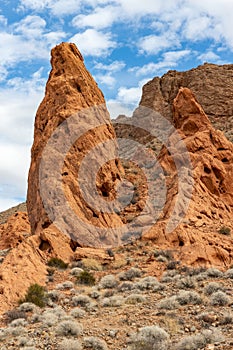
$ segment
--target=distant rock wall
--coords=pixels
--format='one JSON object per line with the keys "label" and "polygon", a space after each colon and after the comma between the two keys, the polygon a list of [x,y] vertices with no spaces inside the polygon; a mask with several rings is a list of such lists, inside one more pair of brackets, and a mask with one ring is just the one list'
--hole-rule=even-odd
{"label": "distant rock wall", "polygon": [[207,63],[196,68],[182,72],[171,70],[160,78],[156,77],[144,85],[140,105],[152,108],[171,120],[172,118],[172,107],[173,101],[177,94],[180,87],[186,87],[191,89],[213,125],[217,129],[222,130],[230,141],[233,141],[233,65],[216,65]]}

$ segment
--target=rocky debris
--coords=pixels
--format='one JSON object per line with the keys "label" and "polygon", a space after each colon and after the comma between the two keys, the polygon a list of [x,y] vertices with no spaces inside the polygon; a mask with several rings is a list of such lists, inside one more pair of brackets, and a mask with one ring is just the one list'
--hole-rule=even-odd
{"label": "rocky debris", "polygon": [[17,302],[20,298],[24,296],[29,286],[34,283],[44,285],[46,280],[47,272],[47,262],[50,257],[56,257],[61,259],[66,262],[70,262],[73,252],[71,245],[70,240],[67,236],[62,234],[52,225],[48,228],[43,230],[42,235],[31,235],[29,221],[26,213],[18,213],[11,215],[6,224],[0,225],[0,239],[1,237],[0,249],[0,313],[8,309]]}
{"label": "rocky debris", "polygon": [[[104,97],[93,78],[85,68],[82,56],[74,44],[63,43],[53,48],[51,61],[52,69],[46,87],[45,96],[37,112],[35,123],[34,138],[31,155],[31,165],[28,180],[27,206],[32,232],[40,235],[52,222],[59,222],[58,227],[80,245],[104,246],[118,243],[120,239],[111,228],[121,225],[121,219],[117,214],[98,211],[98,207],[94,208],[84,199],[80,188],[81,184],[77,180],[81,163],[89,151],[93,150],[97,145],[111,140],[112,148],[109,154],[107,148],[98,153],[93,154],[91,160],[96,164],[101,164],[104,151],[111,158],[117,148],[115,139],[115,133],[110,121],[109,115],[106,109]],[[118,159],[107,162],[98,172],[96,182],[99,194],[107,201],[115,197],[115,189],[124,171]],[[62,157],[60,173],[55,173],[52,165],[41,172],[41,159],[47,158],[43,153],[46,145],[53,138],[55,146],[47,151],[47,157],[52,159],[51,164],[56,165]],[[89,167],[85,173],[85,183],[91,183],[93,170]],[[74,140],[64,157],[62,153],[67,146],[66,141]],[[46,205],[41,196],[41,190],[44,190],[46,198]],[[59,129],[61,133],[58,141],[54,131]],[[52,181],[53,193],[48,189],[49,181]],[[76,140],[75,130],[79,131],[81,136]],[[61,149],[55,149],[60,141]],[[49,217],[44,207],[50,211]],[[44,188],[39,187],[43,183]],[[58,188],[63,194],[59,194]],[[99,229],[103,228],[103,234]],[[62,129],[58,128],[63,124]]]}
{"label": "rocky debris", "polygon": [[23,212],[17,212],[8,218],[7,222],[4,224],[0,225],[0,250],[8,249],[13,248],[20,244],[26,237],[30,236],[30,225],[28,219],[27,213]]}
{"label": "rocky debris", "polygon": [[233,141],[233,65],[218,65],[206,63],[198,67],[184,72],[178,72],[174,70],[169,71],[160,78],[156,77],[144,85],[140,105],[151,108],[160,113],[165,117],[172,120],[172,108],[173,102],[178,92],[180,87],[186,87],[192,90],[201,106],[202,106],[209,119],[215,128],[223,131],[230,141]]}
{"label": "rocky debris", "polygon": [[19,212],[26,212],[27,210],[26,202],[22,203],[18,204],[20,205],[15,206],[0,213],[0,224],[4,224],[10,216]]}
{"label": "rocky debris", "polygon": [[[232,237],[219,234],[219,229],[223,226],[232,230],[233,189],[231,180],[233,172],[233,144],[225,138],[222,132],[213,128],[202,108],[198,103],[193,93],[187,88],[180,88],[173,104],[173,117],[174,123],[189,153],[192,167],[188,169],[184,159],[184,154],[179,153],[179,147],[173,143],[172,136],[168,148],[164,147],[159,155],[158,159],[166,175],[167,195],[166,203],[160,220],[145,236],[145,238],[155,239],[160,243],[167,243],[168,246],[179,247],[181,259],[189,264],[196,264],[200,263],[218,266],[229,266],[233,260]],[[166,232],[166,226],[171,214],[175,216],[183,215],[183,222],[171,233]],[[193,179],[193,193],[185,192],[185,187]],[[179,203],[178,211],[174,212],[175,204],[182,189],[183,196]],[[178,175],[174,159],[178,159],[181,170]],[[187,212],[182,212],[187,200],[191,199]],[[174,154],[170,153],[173,148]]]}

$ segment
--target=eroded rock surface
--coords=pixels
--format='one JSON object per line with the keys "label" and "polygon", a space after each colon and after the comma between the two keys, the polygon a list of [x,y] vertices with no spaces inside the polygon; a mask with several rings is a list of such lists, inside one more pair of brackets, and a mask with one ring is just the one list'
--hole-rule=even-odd
{"label": "eroded rock surface", "polygon": [[[106,109],[104,97],[93,78],[85,68],[82,56],[74,44],[63,43],[53,48],[51,61],[52,69],[46,87],[45,96],[37,112],[35,123],[34,138],[28,182],[27,206],[32,232],[39,234],[53,222],[59,222],[58,227],[80,245],[104,246],[118,243],[121,239],[110,229],[121,224],[121,218],[116,214],[99,211],[98,204],[95,209],[83,197],[80,188],[83,180],[88,185],[94,171],[91,164],[87,167],[84,178],[77,182],[80,165],[87,154],[98,145],[108,141],[112,141],[110,160],[98,171],[96,183],[100,196],[107,201],[113,199],[115,194],[115,189],[120,180],[123,169],[118,159],[111,161],[112,157],[115,158],[114,150],[117,146],[114,140],[115,133],[110,121],[109,115]],[[45,171],[41,171],[41,160],[46,158],[45,147],[52,138],[55,146],[50,148],[47,154],[47,158],[51,158],[51,162],[45,166]],[[106,146],[102,151],[93,153],[90,163],[101,164],[104,151],[109,156]],[[62,165],[59,171],[55,173],[54,167],[60,159]],[[55,130],[60,130],[59,136],[54,135]],[[70,148],[66,149],[71,141]],[[42,199],[42,190],[45,190]],[[101,234],[99,228],[104,230]],[[46,196],[46,206],[44,201]]]}
{"label": "eroded rock surface", "polygon": [[140,105],[153,109],[159,112],[164,116],[172,120],[172,108],[173,102],[178,92],[180,87],[186,87],[192,90],[201,106],[204,110],[214,127],[223,131],[230,141],[233,141],[233,65],[218,65],[206,63],[206,64],[200,66],[184,72],[180,72],[173,70],[166,73],[161,78],[156,77],[144,85]]}
{"label": "eroded rock surface", "polygon": [[[166,243],[170,246],[177,246],[180,251],[180,257],[190,264],[206,263],[218,266],[231,264],[233,258],[232,237],[223,236],[218,232],[221,227],[229,227],[232,232],[233,196],[233,186],[231,181],[233,174],[233,144],[225,138],[222,132],[213,128],[205,113],[192,92],[187,88],[180,88],[173,104],[173,121],[188,151],[192,166],[190,169],[183,159],[184,154],[179,152],[179,145],[171,142],[175,139],[171,138],[168,145],[174,151],[172,155],[165,146],[162,150],[158,159],[164,170],[168,190],[166,203],[160,220],[145,237],[150,238],[156,237],[159,243]],[[166,232],[165,227],[172,213],[176,216],[183,216],[183,222],[171,233]],[[173,211],[180,190],[184,195],[180,198],[176,213]],[[193,179],[193,188],[192,193],[184,189]],[[177,177],[177,168],[174,162],[175,157],[179,162],[181,170]],[[187,211],[183,212],[187,198],[190,202]]]}

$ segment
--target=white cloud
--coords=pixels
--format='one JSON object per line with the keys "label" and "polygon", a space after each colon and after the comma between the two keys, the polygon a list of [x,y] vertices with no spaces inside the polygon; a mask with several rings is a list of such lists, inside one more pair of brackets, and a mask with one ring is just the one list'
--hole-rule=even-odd
{"label": "white cloud", "polygon": [[120,14],[119,11],[119,7],[107,6],[105,7],[101,7],[97,8],[92,12],[88,14],[80,14],[73,19],[72,22],[73,26],[77,28],[82,28],[91,27],[97,29],[103,29],[111,26],[116,19],[119,19]]}
{"label": "white cloud", "polygon": [[0,70],[0,75],[2,71],[6,77],[6,67],[11,67],[20,62],[22,62],[39,59],[48,59],[50,50],[58,41],[65,37],[65,33],[60,31],[54,32],[46,30],[46,24],[45,20],[38,16],[27,16],[19,22],[14,24],[7,30],[0,32],[0,49],[1,53]]}
{"label": "white cloud", "polygon": [[2,15],[0,15],[0,25],[5,26],[7,25],[7,21],[8,22],[6,17]]}
{"label": "white cloud", "polygon": [[81,0],[69,0],[69,2],[66,1],[68,0],[55,0],[57,1],[51,0],[21,0],[18,9],[21,10],[33,10],[38,11],[40,12],[45,10],[48,9],[56,16],[60,16],[67,15],[75,13],[79,10],[81,2]]}
{"label": "white cloud", "polygon": [[117,100],[121,103],[122,103],[128,106],[131,105],[137,106],[140,100],[142,92],[142,87],[140,83],[139,86],[135,87],[128,88],[126,87],[120,87],[118,90],[117,96]]}
{"label": "white cloud", "polygon": [[134,16],[136,15],[143,16],[148,14],[152,15],[153,14],[160,14],[160,13],[169,9],[171,10],[173,9],[175,4],[174,0],[158,0],[154,1],[150,0],[137,1],[133,0],[116,0],[115,2],[119,4],[120,5],[122,9],[122,13],[126,13],[130,16]]}
{"label": "white cloud", "polygon": [[0,88],[0,113],[1,117],[0,132],[0,205],[0,210],[6,209],[10,206],[17,204],[20,201],[16,198],[24,198],[26,194],[27,177],[30,161],[30,150],[33,139],[33,126],[37,107],[43,96],[45,81],[41,78],[42,68],[31,76],[31,80],[24,80],[21,78],[15,78],[10,80],[6,88]]}
{"label": "white cloud", "polygon": [[134,108],[134,107],[129,108],[128,104],[127,106],[120,102],[112,99],[107,101],[107,107],[110,114],[111,119],[115,119],[116,118],[120,115],[122,115],[131,116],[133,112]]}
{"label": "white cloud", "polygon": [[170,33],[167,35],[168,34],[156,35],[149,35],[144,37],[140,39],[138,46],[141,53],[151,54],[156,55],[162,50],[169,48],[174,48],[180,45],[179,40],[175,33]]}
{"label": "white cloud", "polygon": [[126,66],[125,62],[121,61],[114,61],[110,64],[96,63],[94,67],[96,69],[111,72],[116,72],[122,70]]}
{"label": "white cloud", "polygon": [[96,75],[95,80],[99,83],[103,84],[109,87],[110,88],[114,87],[116,80],[112,75],[108,73],[109,74],[101,75]]}
{"label": "white cloud", "polygon": [[178,51],[170,51],[166,52],[162,55],[164,59],[156,63],[152,62],[149,63],[141,67],[133,67],[128,71],[135,72],[136,76],[147,75],[154,75],[177,66],[180,60],[185,58],[191,54],[191,50],[182,50]]}
{"label": "white cloud", "polygon": [[71,38],[70,41],[75,43],[78,47],[82,53],[83,55],[92,56],[105,56],[109,54],[116,46],[117,44],[112,39],[111,33],[105,33],[92,29],[88,29],[82,33],[78,33]]}

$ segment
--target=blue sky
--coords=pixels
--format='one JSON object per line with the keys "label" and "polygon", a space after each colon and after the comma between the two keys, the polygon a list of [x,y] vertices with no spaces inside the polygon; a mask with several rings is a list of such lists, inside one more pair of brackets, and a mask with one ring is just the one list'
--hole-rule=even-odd
{"label": "blue sky", "polygon": [[104,94],[113,118],[121,113],[130,114],[139,101],[143,84],[155,76],[160,76],[170,69],[186,70],[207,62],[222,64],[233,63],[233,0],[79,0],[1,0],[0,9],[0,141],[0,210],[3,210],[24,200],[27,186],[27,175],[30,159],[30,149],[32,142],[34,117],[38,106],[43,97],[45,84],[50,70],[50,49],[62,41],[74,42],[83,54],[87,67],[98,83]]}

